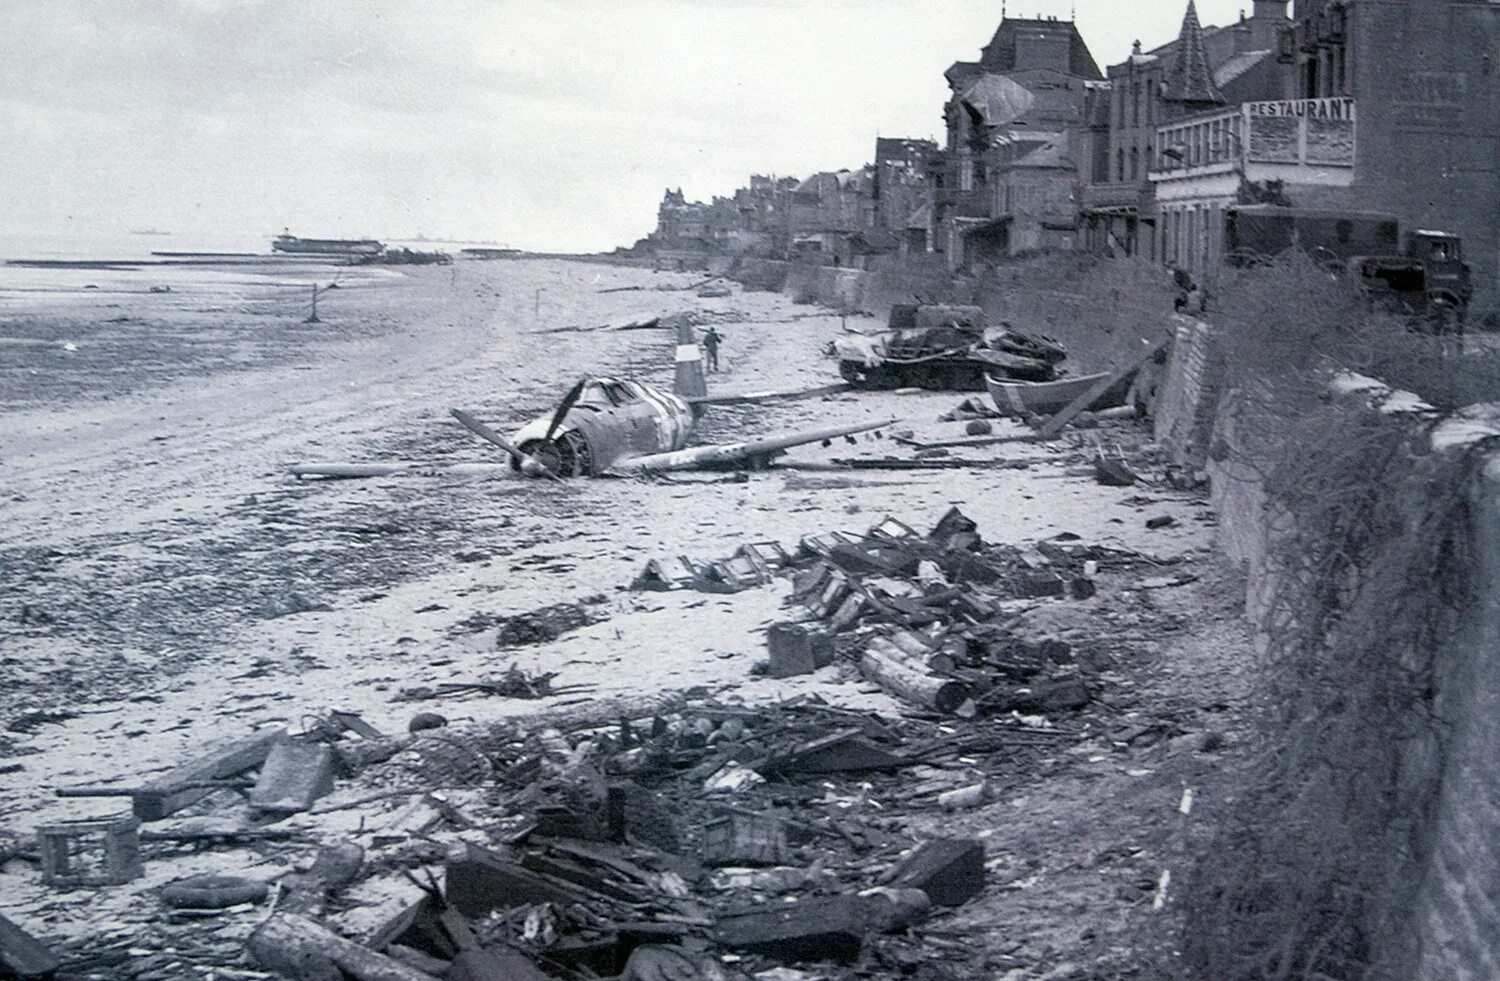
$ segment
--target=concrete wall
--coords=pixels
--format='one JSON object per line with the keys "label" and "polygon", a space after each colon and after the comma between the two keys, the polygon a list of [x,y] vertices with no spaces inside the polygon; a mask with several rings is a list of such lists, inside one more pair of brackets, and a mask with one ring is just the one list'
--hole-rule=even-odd
{"label": "concrete wall", "polygon": [[[1434,981],[1475,981],[1500,977],[1500,803],[1500,657],[1495,656],[1500,647],[1500,454],[1490,454],[1473,488],[1473,541],[1478,557],[1477,584],[1480,595],[1480,615],[1472,618],[1465,636],[1450,649],[1439,684],[1438,711],[1447,726],[1438,761],[1442,767],[1441,788],[1429,839],[1430,859],[1417,909],[1417,961],[1413,975]],[[1481,439],[1500,435],[1500,406],[1486,406],[1464,411],[1473,418],[1446,422],[1434,433],[1434,444],[1452,453]]]}
{"label": "concrete wall", "polygon": [[966,302],[972,291],[945,273],[924,268],[922,264],[877,260],[874,268],[863,270],[801,263],[766,260],[740,260],[732,276],[750,288],[777,290],[801,302],[814,303],[837,310],[862,311],[884,319],[893,304],[914,302],[916,294],[943,302]]}
{"label": "concrete wall", "polygon": [[[1472,537],[1479,565],[1475,571],[1480,603],[1441,654],[1436,689],[1437,732],[1403,747],[1403,786],[1416,788],[1438,783],[1438,800],[1431,814],[1423,814],[1430,802],[1413,792],[1410,817],[1417,826],[1416,847],[1425,864],[1416,907],[1406,928],[1382,939],[1390,946],[1384,954],[1408,976],[1431,981],[1478,981],[1500,977],[1500,807],[1500,637],[1500,453],[1491,452],[1472,490]],[[1242,420],[1232,392],[1211,396],[1212,357],[1208,326],[1195,322],[1178,326],[1174,350],[1154,413],[1156,436],[1173,459],[1195,460],[1206,430],[1213,434],[1203,464],[1212,481],[1212,499],[1218,518],[1216,547],[1245,572],[1246,616],[1255,625],[1266,616],[1277,573],[1268,560],[1279,522],[1287,519],[1268,497],[1258,467],[1243,454]],[[1370,408],[1416,425],[1430,423],[1434,413],[1410,393],[1395,392],[1373,380],[1347,374],[1334,380],[1334,397],[1366,401]],[[1500,406],[1477,406],[1456,414],[1433,429],[1433,449],[1444,454],[1466,452],[1479,440],[1500,438]]]}

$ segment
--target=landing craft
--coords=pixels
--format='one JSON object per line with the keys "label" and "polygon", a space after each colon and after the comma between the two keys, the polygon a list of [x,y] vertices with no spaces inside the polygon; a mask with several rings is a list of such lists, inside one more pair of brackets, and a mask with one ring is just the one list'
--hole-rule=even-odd
{"label": "landing craft", "polygon": [[[456,409],[451,413],[470,430],[507,453],[511,469],[529,476],[557,479],[619,473],[763,466],[794,447],[887,428],[893,420],[807,430],[736,443],[688,447],[698,420],[707,406],[826,394],[848,388],[841,384],[802,392],[768,392],[720,396],[707,396],[700,352],[691,326],[679,327],[674,388],[669,392],[640,382],[603,377],[586,377],[572,387],[551,415],[533,420],[508,439],[466,412]],[[417,469],[413,464],[371,465],[294,465],[292,472],[300,476],[376,476]]]}

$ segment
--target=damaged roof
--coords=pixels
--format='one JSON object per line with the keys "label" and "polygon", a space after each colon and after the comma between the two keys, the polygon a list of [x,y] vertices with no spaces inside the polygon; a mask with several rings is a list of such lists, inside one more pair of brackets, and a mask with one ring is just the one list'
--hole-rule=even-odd
{"label": "damaged roof", "polygon": [[1036,96],[1028,89],[1006,76],[986,73],[980,76],[970,84],[960,97],[961,101],[976,111],[986,126],[1003,126],[1020,118],[1036,104]]}

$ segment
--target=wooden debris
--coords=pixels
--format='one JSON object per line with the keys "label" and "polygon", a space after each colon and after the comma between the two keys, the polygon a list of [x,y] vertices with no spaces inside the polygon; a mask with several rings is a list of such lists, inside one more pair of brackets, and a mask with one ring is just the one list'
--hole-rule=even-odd
{"label": "wooden debris", "polygon": [[460,953],[451,963],[444,977],[449,981],[551,981],[551,977],[540,970],[530,959],[515,951],[479,950],[468,950]]}
{"label": "wooden debris", "polygon": [[445,899],[453,907],[466,916],[482,916],[493,910],[504,910],[531,903],[551,902],[565,904],[587,900],[587,895],[573,886],[566,886],[486,849],[469,844],[449,855],[445,868]]}
{"label": "wooden debris", "polygon": [[778,623],[772,625],[767,635],[770,658],[769,673],[772,678],[783,678],[809,673],[832,662],[834,655],[832,639],[826,631],[802,624]]}
{"label": "wooden debris", "polygon": [[792,961],[811,960],[833,960],[848,963],[858,958],[869,925],[867,905],[853,894],[805,899],[760,911],[720,917],[714,936],[719,943],[732,949],[765,954]]}
{"label": "wooden debris", "polygon": [[821,774],[840,772],[859,772],[896,769],[907,764],[905,760],[875,745],[865,738],[858,728],[833,733],[805,743],[769,761],[761,768],[769,772]]}
{"label": "wooden debris", "polygon": [[946,714],[955,714],[966,717],[974,715],[975,708],[966,685],[960,681],[924,674],[914,669],[902,660],[894,660],[868,648],[861,655],[860,664],[863,674],[894,695],[914,705]]}
{"label": "wooden debris", "polygon": [[263,764],[273,747],[285,734],[285,728],[273,727],[236,741],[184,764],[151,781],[132,793],[134,814],[144,821],[159,820],[199,800],[210,792],[203,782],[226,780]]}
{"label": "wooden debris", "polygon": [[703,826],[705,862],[711,865],[773,866],[787,864],[789,856],[785,821],[773,814],[749,815],[732,813],[724,817],[707,823]]}
{"label": "wooden debris", "polygon": [[120,885],[140,877],[143,871],[139,845],[139,820],[129,814],[102,819],[71,821],[41,826],[37,830],[43,882],[59,887]]}
{"label": "wooden debris", "polygon": [[259,777],[250,795],[250,806],[256,811],[266,814],[286,815],[308,810],[314,802],[332,790],[334,782],[332,750],[326,745],[283,737],[274,744],[261,768]]}
{"label": "wooden debris", "polygon": [[59,958],[49,948],[5,916],[0,914],[0,974],[25,981],[50,977],[60,964]]}
{"label": "wooden debris", "polygon": [[435,981],[433,976],[333,933],[312,919],[294,914],[277,912],[266,920],[250,935],[247,946],[255,961],[263,967],[295,981],[334,981],[341,978],[352,978],[358,981]]}
{"label": "wooden debris", "polygon": [[1038,429],[1037,438],[1041,440],[1054,439],[1068,423],[1085,410],[1106,391],[1154,357],[1171,343],[1172,334],[1164,334],[1155,341],[1148,344],[1133,357],[1117,366],[1108,376],[1102,378],[1061,410],[1046,420]]}
{"label": "wooden debris", "polygon": [[921,844],[892,869],[888,877],[891,886],[921,889],[935,906],[960,906],[984,889],[985,851],[983,842],[978,839],[940,838]]}

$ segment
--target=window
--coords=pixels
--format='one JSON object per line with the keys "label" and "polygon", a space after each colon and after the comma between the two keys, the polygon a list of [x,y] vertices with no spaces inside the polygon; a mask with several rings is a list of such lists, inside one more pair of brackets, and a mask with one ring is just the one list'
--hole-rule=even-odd
{"label": "window", "polygon": [[1117,181],[1122,182],[1126,181],[1125,170],[1125,152],[1122,147],[1118,152],[1117,159]]}
{"label": "window", "polygon": [[1138,148],[1132,147],[1130,153],[1130,179],[1133,181],[1138,180],[1139,154]]}
{"label": "window", "polygon": [[1141,118],[1141,86],[1139,82],[1135,82],[1132,86],[1133,120],[1133,124],[1139,126]]}

